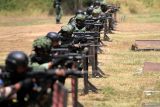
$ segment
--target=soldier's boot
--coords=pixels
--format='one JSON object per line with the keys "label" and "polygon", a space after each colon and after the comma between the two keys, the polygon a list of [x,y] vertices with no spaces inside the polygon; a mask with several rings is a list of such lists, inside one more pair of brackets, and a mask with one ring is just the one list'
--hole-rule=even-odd
{"label": "soldier's boot", "polygon": [[56,19],[56,24],[60,24],[60,20],[58,19]]}

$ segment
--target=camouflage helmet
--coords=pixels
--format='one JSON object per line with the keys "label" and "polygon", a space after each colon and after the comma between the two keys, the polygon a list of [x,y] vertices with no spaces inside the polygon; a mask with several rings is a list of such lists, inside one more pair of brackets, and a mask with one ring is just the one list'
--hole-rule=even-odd
{"label": "camouflage helmet", "polygon": [[85,27],[85,22],[86,16],[81,14],[77,15],[75,19],[76,19],[76,27],[80,29],[83,29],[81,28]]}
{"label": "camouflage helmet", "polygon": [[99,5],[103,6],[107,6],[107,3],[103,2]]}
{"label": "camouflage helmet", "polygon": [[62,26],[61,31],[62,35],[60,36],[67,37],[71,37],[74,30],[75,29],[72,25],[68,24],[69,25]]}
{"label": "camouflage helmet", "polygon": [[92,13],[93,17],[98,17],[99,16],[101,12],[101,8],[95,8]]}
{"label": "camouflage helmet", "polygon": [[84,21],[86,17],[84,17],[86,16],[82,14],[78,14],[76,17],[76,20],[79,20]]}
{"label": "camouflage helmet", "polygon": [[72,25],[68,24],[64,26],[62,26],[61,31],[64,32],[69,33],[67,34],[72,34],[74,30],[74,27]]}
{"label": "camouflage helmet", "polygon": [[108,8],[107,9],[107,4],[105,3],[101,3],[101,8],[102,12],[106,12]]}
{"label": "camouflage helmet", "polygon": [[33,46],[35,52],[38,51],[45,52],[49,52],[51,48],[51,45],[52,41],[48,38],[44,36],[42,37],[40,37],[35,40],[34,39]]}

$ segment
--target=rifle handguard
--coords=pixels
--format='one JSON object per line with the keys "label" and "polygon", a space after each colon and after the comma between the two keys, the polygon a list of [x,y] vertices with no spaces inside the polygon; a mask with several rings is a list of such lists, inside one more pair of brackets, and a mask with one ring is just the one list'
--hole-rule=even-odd
{"label": "rifle handguard", "polygon": [[69,69],[70,70],[67,70],[65,74],[67,76],[65,77],[71,76],[82,77],[84,75],[81,71],[77,71]]}
{"label": "rifle handguard", "polygon": [[57,58],[56,59],[52,59],[53,66],[57,66],[58,65],[64,61],[67,60],[67,57],[65,56]]}

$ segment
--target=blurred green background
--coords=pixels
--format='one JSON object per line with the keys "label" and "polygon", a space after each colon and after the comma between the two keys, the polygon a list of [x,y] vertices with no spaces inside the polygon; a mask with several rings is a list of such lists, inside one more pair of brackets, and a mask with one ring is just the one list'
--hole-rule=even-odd
{"label": "blurred green background", "polygon": [[[53,14],[53,10],[54,10],[52,6],[53,4],[53,0],[0,0],[0,15],[6,16],[9,15],[40,15],[45,14],[49,15]],[[106,1],[104,0],[104,2],[117,4],[120,5],[121,9],[121,11],[119,12],[124,13],[134,14],[145,13],[160,12],[160,0],[106,0]],[[64,10],[64,14],[69,14],[73,13],[74,9],[74,5],[76,0],[62,0],[63,10]],[[83,4],[83,6],[86,6],[90,0],[82,0]]]}

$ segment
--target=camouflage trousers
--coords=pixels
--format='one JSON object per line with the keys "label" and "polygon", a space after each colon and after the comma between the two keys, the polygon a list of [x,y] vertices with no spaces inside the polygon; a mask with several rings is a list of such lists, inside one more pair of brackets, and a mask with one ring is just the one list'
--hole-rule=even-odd
{"label": "camouflage trousers", "polygon": [[60,23],[61,17],[62,19],[62,13],[63,13],[62,11],[62,7],[60,5],[56,5],[55,8],[56,21],[56,23]]}

